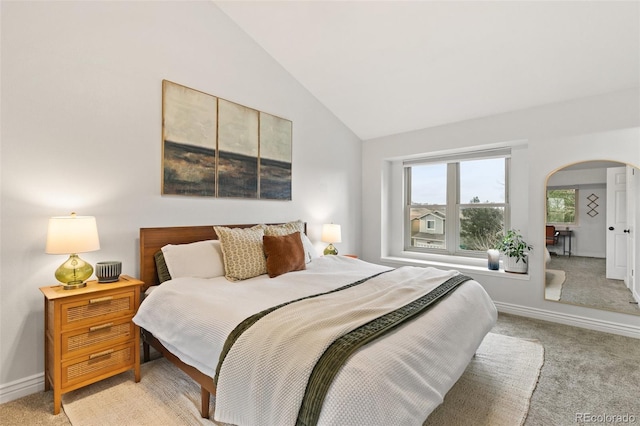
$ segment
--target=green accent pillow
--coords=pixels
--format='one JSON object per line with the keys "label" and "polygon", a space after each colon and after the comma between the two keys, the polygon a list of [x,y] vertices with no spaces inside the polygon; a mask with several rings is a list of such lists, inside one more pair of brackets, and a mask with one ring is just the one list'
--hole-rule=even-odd
{"label": "green accent pillow", "polygon": [[166,281],[171,280],[171,276],[167,267],[162,250],[155,253],[154,258],[155,260],[157,273],[160,283],[162,283]]}

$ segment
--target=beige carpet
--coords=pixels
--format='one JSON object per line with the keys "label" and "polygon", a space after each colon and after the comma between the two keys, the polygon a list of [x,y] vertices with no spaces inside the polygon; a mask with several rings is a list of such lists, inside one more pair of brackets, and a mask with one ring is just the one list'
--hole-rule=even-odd
{"label": "beige carpet", "polygon": [[[526,418],[530,399],[538,379],[544,356],[542,346],[534,342],[490,333],[485,339],[471,363],[459,381],[447,395],[444,403],[427,420],[426,425],[475,425],[510,426],[522,424]],[[73,426],[123,425],[128,424],[143,425],[214,425],[210,420],[200,418],[198,411],[200,400],[200,389],[190,378],[163,358],[142,365],[142,381],[134,384],[132,371],[125,373],[67,394],[63,395],[63,407]]]}
{"label": "beige carpet", "polygon": [[430,426],[453,425],[462,426],[469,425],[512,426],[523,425],[526,419],[532,394],[537,384],[541,368],[544,362],[544,349],[540,343],[492,333],[488,333],[462,377],[446,395],[443,404],[432,413],[424,424]]}
{"label": "beige carpet", "polygon": [[545,299],[550,300],[559,301],[561,296],[562,290],[562,286],[566,279],[566,275],[565,271],[561,270],[546,269],[545,276],[546,280],[545,293]]}

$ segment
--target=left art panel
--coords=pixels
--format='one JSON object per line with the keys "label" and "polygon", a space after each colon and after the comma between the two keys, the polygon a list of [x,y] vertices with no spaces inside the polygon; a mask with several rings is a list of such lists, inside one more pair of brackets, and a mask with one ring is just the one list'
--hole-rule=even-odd
{"label": "left art panel", "polygon": [[216,197],[216,156],[217,134],[217,97],[168,81],[163,79],[163,98],[162,102],[163,138],[162,194]]}

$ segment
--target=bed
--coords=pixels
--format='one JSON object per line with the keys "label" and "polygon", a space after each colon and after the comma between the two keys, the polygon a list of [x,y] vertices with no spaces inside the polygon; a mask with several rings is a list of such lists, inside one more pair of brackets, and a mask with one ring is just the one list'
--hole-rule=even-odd
{"label": "bed", "polygon": [[[446,393],[460,377],[484,337],[495,324],[497,311],[480,284],[453,271],[408,267],[393,269],[344,256],[313,257],[302,242],[305,267],[272,277],[263,274],[235,281],[219,276],[210,278],[182,276],[160,283],[156,262],[158,252],[168,245],[179,246],[220,239],[216,230],[250,230],[257,225],[225,225],[223,229],[212,226],[145,228],[140,229],[140,272],[147,294],[134,320],[142,329],[144,359],[149,361],[149,344],[193,378],[201,387],[201,416],[209,418],[211,394],[216,395],[215,421],[235,424],[421,424],[442,401]],[[344,336],[365,333],[368,327],[372,336],[354,345],[340,365],[324,358]],[[410,308],[405,319],[382,332],[373,318],[396,318],[398,310],[391,303]],[[353,300],[366,299],[364,309],[355,309]],[[269,241],[293,240],[283,232]],[[318,323],[328,323],[327,331],[316,331]],[[255,317],[254,322],[236,334],[248,320]],[[427,307],[414,308],[418,299]],[[300,318],[308,315],[316,315],[307,321]],[[338,347],[333,353],[348,352]],[[288,224],[272,224],[273,229]]]}

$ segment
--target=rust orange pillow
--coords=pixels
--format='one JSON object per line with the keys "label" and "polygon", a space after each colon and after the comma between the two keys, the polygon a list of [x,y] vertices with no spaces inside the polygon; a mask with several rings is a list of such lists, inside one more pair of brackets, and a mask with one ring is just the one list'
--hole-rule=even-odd
{"label": "rust orange pillow", "polygon": [[266,257],[267,273],[271,278],[293,271],[297,271],[306,269],[305,254],[299,231],[291,234],[279,236],[271,236],[265,235],[263,238],[263,249]]}

